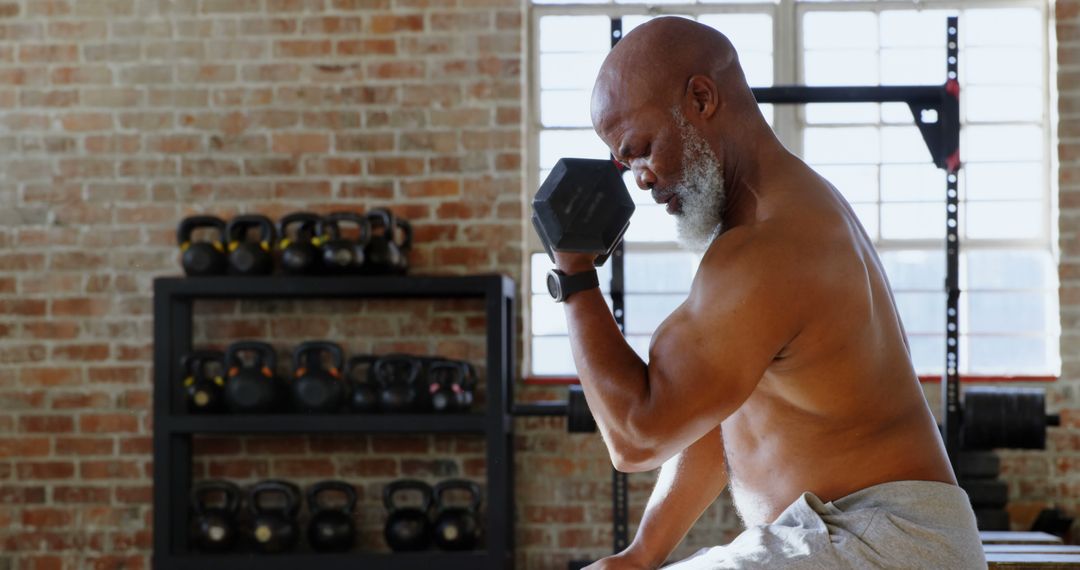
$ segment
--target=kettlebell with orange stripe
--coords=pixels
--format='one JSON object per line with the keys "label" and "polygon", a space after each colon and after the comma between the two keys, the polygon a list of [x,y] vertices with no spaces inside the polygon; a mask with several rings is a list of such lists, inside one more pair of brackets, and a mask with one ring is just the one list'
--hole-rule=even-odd
{"label": "kettlebell with orange stripe", "polygon": [[[299,411],[309,413],[337,413],[351,397],[350,383],[343,378],[341,372],[344,368],[344,357],[341,345],[328,341],[307,341],[297,346],[293,354],[294,376],[291,390],[294,407]],[[328,361],[323,360],[328,356]]]}
{"label": "kettlebell with orange stripe", "polygon": [[[246,214],[234,217],[228,224],[226,231],[228,239],[228,246],[229,272],[234,275],[248,276],[267,275],[272,273],[274,264],[271,247],[275,240],[275,230],[273,222],[265,216],[256,214]],[[258,239],[254,240],[248,235],[251,229],[259,229]]]}
{"label": "kettlebell with orange stripe", "polygon": [[[181,264],[187,276],[201,276],[220,275],[225,273],[228,264],[224,246],[226,227],[226,223],[219,217],[208,215],[198,215],[184,218],[178,226],[177,231],[177,240],[181,253]],[[214,234],[209,240],[194,241],[195,231],[202,228],[211,228]]]}
{"label": "kettlebell with orange stripe", "polygon": [[[225,401],[230,411],[238,413],[269,413],[281,411],[284,398],[284,388],[275,373],[277,361],[276,353],[271,345],[257,341],[239,341],[227,346],[225,359],[227,370],[225,384]],[[248,359],[241,358],[244,355],[249,355]]]}

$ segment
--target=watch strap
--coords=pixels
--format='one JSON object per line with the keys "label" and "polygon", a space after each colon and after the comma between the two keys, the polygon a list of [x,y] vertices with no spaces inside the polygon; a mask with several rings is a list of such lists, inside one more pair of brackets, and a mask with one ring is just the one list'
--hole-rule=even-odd
{"label": "watch strap", "polygon": [[599,286],[598,272],[594,269],[589,270],[569,275],[559,271],[562,295],[562,301],[568,299],[572,294],[594,288]]}

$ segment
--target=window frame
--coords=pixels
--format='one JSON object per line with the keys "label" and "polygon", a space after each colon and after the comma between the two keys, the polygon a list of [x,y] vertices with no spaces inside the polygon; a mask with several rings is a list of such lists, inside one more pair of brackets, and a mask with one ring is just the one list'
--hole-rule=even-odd
{"label": "window frame", "polygon": [[[523,88],[526,156],[523,195],[527,215],[529,199],[539,185],[539,134],[545,130],[579,130],[571,127],[543,127],[540,114],[539,23],[543,16],[604,16],[608,17],[678,15],[700,16],[708,14],[743,13],[768,14],[773,20],[773,85],[804,85],[805,51],[802,47],[802,23],[807,13],[817,12],[910,10],[915,9],[958,10],[985,8],[1023,7],[1039,9],[1042,31],[1042,60],[1041,78],[1043,111],[1041,119],[1043,154],[1042,236],[1029,239],[962,239],[961,251],[1003,249],[1049,252],[1054,263],[1060,262],[1057,240],[1057,178],[1052,176],[1056,166],[1056,132],[1054,128],[1055,109],[1052,104],[1056,97],[1051,80],[1054,63],[1051,49],[1052,12],[1047,0],[926,0],[916,6],[907,1],[887,0],[801,1],[781,0],[774,2],[740,2],[664,4],[527,4],[525,84]],[[526,237],[522,268],[525,297],[521,303],[524,335],[522,357],[526,378],[559,382],[567,378],[535,376],[532,372],[532,255],[545,252],[527,219],[524,223]],[[803,105],[774,105],[773,128],[781,142],[801,157],[803,151],[803,133],[808,126]],[[879,253],[906,250],[942,251],[943,239],[876,239],[874,244]],[[670,251],[678,246],[673,242],[626,242],[626,252],[637,253]],[[1060,317],[1055,314],[1052,323],[1040,336],[1060,339]],[[1024,289],[1030,292],[1051,293],[1057,290],[1057,274],[1052,272],[1051,280],[1045,289]],[[1050,368],[1060,374],[1061,356],[1059,346],[1056,362],[1050,362]],[[963,375],[972,378],[1015,378],[1006,375]],[[961,224],[965,223],[966,203],[966,198],[961,203]],[[964,293],[997,290],[963,288]],[[1051,380],[1051,376],[1029,376],[1042,381]],[[964,61],[961,55],[960,72],[963,78]],[[880,195],[876,206],[880,223]],[[944,295],[943,289],[931,291]],[[963,137],[960,154],[963,160]],[[1034,122],[1017,122],[1028,126]]]}

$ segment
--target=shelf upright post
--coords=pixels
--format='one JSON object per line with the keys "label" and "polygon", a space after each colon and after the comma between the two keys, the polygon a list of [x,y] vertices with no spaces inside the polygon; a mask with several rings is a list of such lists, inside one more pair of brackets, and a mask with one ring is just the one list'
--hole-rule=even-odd
{"label": "shelf upright post", "polygon": [[174,378],[181,355],[191,351],[192,303],[188,298],[181,299],[166,283],[155,283],[154,306],[154,341],[153,434],[154,552],[153,557],[168,557],[187,550],[188,497],[191,483],[192,439],[191,434],[178,434],[168,429],[171,418],[182,400],[182,388]]}

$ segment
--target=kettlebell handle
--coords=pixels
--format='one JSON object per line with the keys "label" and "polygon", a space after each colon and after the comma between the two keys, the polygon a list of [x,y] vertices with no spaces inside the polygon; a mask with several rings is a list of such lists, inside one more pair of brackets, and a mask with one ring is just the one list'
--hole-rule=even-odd
{"label": "kettlebell handle", "polygon": [[428,484],[422,481],[413,479],[404,479],[391,482],[384,487],[384,504],[387,510],[392,512],[398,510],[394,500],[394,495],[401,491],[408,490],[415,490],[421,492],[423,505],[420,509],[426,513],[432,508],[434,499],[434,493],[432,487]]}
{"label": "kettlebell handle", "polygon": [[181,357],[181,366],[185,377],[198,376],[205,376],[206,365],[211,362],[217,362],[224,366],[224,353],[216,350],[201,349],[192,351],[186,354]]}
{"label": "kettlebell handle", "polygon": [[331,354],[332,368],[328,372],[335,377],[339,376],[344,368],[344,354],[340,345],[330,341],[307,341],[300,344],[293,351],[293,365],[298,377],[306,370],[324,370],[321,360],[313,357],[326,353]]}
{"label": "kettlebell handle", "polygon": [[229,345],[226,350],[225,366],[231,376],[244,367],[243,362],[239,357],[240,352],[255,352],[256,359],[253,367],[262,371],[263,375],[272,376],[276,370],[277,356],[272,346],[267,343],[259,341],[238,341]]}
{"label": "kettlebell handle", "polygon": [[463,382],[462,387],[466,389],[474,389],[478,383],[478,376],[475,368],[472,363],[462,360],[464,361],[459,361],[463,369]]}
{"label": "kettlebell handle", "polygon": [[369,220],[364,216],[358,213],[349,211],[333,212],[325,216],[323,226],[318,233],[326,239],[340,239],[341,231],[341,223],[346,222],[356,225],[360,233],[355,242],[360,245],[365,245],[370,241],[372,230]]}
{"label": "kettlebell handle", "polygon": [[222,480],[207,480],[195,484],[192,489],[191,494],[191,504],[196,514],[202,516],[205,512],[205,503],[203,499],[206,494],[217,491],[221,491],[225,498],[225,510],[231,514],[235,514],[239,508],[240,502],[240,490],[238,486],[228,481]]}
{"label": "kettlebell handle", "polygon": [[309,510],[313,515],[324,510],[332,510],[324,506],[318,501],[318,497],[325,492],[338,491],[344,494],[347,502],[341,507],[333,510],[337,510],[345,514],[349,515],[354,512],[358,497],[355,488],[350,484],[343,481],[335,480],[328,480],[313,484],[308,488],[307,495]]}
{"label": "kettlebell handle", "polygon": [[377,230],[381,230],[383,236],[388,240],[392,241],[392,235],[395,225],[395,218],[393,214],[390,210],[383,208],[375,208],[368,211],[365,216],[371,226],[372,234]]}
{"label": "kettlebell handle", "polygon": [[[299,490],[294,484],[281,480],[266,480],[255,484],[250,490],[248,504],[252,514],[274,511],[280,511],[290,518],[296,517],[299,511]],[[281,493],[285,499],[285,506],[280,509],[266,509],[261,506],[260,500],[265,494],[274,492]]]}
{"label": "kettlebell handle", "polygon": [[294,225],[299,224],[295,234],[295,238],[290,240],[294,242],[299,241],[309,240],[317,235],[319,225],[322,219],[320,215],[310,212],[295,212],[282,217],[279,221],[277,227],[277,233],[280,243],[289,240],[289,229]]}
{"label": "kettlebell handle", "polygon": [[470,495],[470,505],[469,509],[474,512],[478,512],[481,504],[481,492],[480,487],[476,482],[463,479],[447,479],[436,484],[433,490],[437,511],[446,508],[443,501],[444,492],[450,490],[462,490],[467,491]]}
{"label": "kettlebell handle", "polygon": [[408,250],[411,248],[413,233],[411,224],[406,220],[398,217],[395,221],[395,227],[402,231],[402,237],[400,241],[396,239],[397,237],[396,231],[393,237],[395,242],[403,252]]}
{"label": "kettlebell handle", "polygon": [[355,381],[354,373],[356,369],[362,366],[366,366],[367,370],[360,382],[365,383],[369,383],[373,374],[373,366],[379,357],[372,355],[353,355],[348,361],[346,368],[346,378]]}
{"label": "kettlebell handle", "polygon": [[[376,383],[381,387],[385,387],[393,383],[397,383],[401,381],[395,372],[397,371],[396,365],[404,364],[408,366],[408,370],[407,377],[404,382],[406,385],[414,386],[422,370],[422,365],[420,360],[416,357],[404,354],[390,354],[378,358],[372,366],[372,369]],[[394,370],[387,371],[387,366],[395,366]]]}
{"label": "kettlebell handle", "polygon": [[258,227],[260,231],[260,243],[268,246],[275,241],[275,231],[273,222],[266,216],[258,214],[246,214],[236,216],[230,220],[227,226],[226,233],[230,243],[241,242],[245,241],[246,231],[252,227]]}
{"label": "kettlebell handle", "polygon": [[[428,369],[428,380],[429,386],[445,386],[449,387],[455,383],[464,386],[465,371],[460,362],[442,359],[436,359],[429,364]],[[443,370],[448,371],[448,374],[436,374]]]}
{"label": "kettlebell handle", "polygon": [[177,244],[183,247],[191,242],[192,235],[195,229],[207,227],[216,229],[218,235],[215,241],[222,243],[225,241],[226,231],[226,222],[217,216],[207,215],[197,215],[184,218],[177,227]]}

